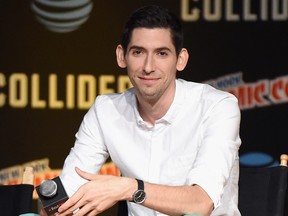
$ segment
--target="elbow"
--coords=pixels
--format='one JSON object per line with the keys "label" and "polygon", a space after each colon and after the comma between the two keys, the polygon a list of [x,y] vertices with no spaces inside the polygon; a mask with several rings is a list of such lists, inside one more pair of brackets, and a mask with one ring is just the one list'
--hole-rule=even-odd
{"label": "elbow", "polygon": [[194,212],[198,214],[199,214],[203,216],[210,216],[214,208],[214,203],[210,197],[206,192],[206,191],[201,188],[202,187],[196,186],[195,189],[198,189],[198,198],[195,204],[196,204],[195,209],[198,212]]}
{"label": "elbow", "polygon": [[190,199],[188,199],[189,201],[185,204],[186,208],[185,212],[188,212],[185,214],[194,214],[204,216],[210,216],[214,208],[214,204],[208,193],[198,185],[192,185],[194,186],[190,187],[191,191],[190,195]]}
{"label": "elbow", "polygon": [[214,204],[211,199],[210,199],[199,203],[198,207],[198,211],[197,214],[200,214],[202,216],[210,216],[214,208]]}
{"label": "elbow", "polygon": [[210,216],[214,208],[214,205],[211,199],[207,199],[209,200],[203,200],[195,203],[195,205],[190,205],[189,208],[188,213],[187,213],[183,215],[190,214],[194,214],[204,216]]}

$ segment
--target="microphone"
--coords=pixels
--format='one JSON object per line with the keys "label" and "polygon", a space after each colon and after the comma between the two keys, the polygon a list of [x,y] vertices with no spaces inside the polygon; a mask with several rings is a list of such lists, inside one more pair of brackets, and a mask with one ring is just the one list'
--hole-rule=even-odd
{"label": "microphone", "polygon": [[68,200],[68,196],[60,179],[59,176],[49,180],[44,180],[40,185],[36,187],[36,191],[42,204],[44,209],[48,216],[53,214],[57,212],[59,207],[67,200]]}

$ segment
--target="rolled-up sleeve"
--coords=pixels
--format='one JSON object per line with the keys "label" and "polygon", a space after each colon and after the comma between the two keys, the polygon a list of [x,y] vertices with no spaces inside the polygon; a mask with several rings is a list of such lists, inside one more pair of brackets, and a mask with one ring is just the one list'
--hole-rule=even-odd
{"label": "rolled-up sleeve", "polygon": [[241,142],[239,135],[240,116],[240,112],[237,100],[234,96],[228,95],[217,102],[213,104],[209,104],[209,108],[205,114],[204,112],[203,120],[201,123],[201,139],[197,156],[193,168],[189,174],[189,184],[196,184],[202,187],[208,194],[214,203],[214,208],[217,208],[221,203],[221,199],[225,185],[229,178],[236,160],[238,160],[238,153]]}
{"label": "rolled-up sleeve", "polygon": [[92,173],[97,173],[105,162],[108,157],[108,153],[103,141],[101,130],[98,123],[96,107],[100,99],[98,98],[95,103],[86,114],[83,120],[77,133],[76,134],[76,138],[74,146],[71,150],[65,161],[60,177],[65,189],[69,196],[73,195],[81,185],[88,181],[79,176],[75,170],[75,166],[87,172]]}

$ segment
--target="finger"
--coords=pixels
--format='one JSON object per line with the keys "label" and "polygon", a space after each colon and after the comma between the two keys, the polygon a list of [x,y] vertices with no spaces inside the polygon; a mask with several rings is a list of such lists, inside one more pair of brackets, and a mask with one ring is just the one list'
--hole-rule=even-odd
{"label": "finger", "polygon": [[80,209],[79,210],[75,215],[76,216],[93,216],[97,215],[103,211],[99,211],[97,207],[94,206],[89,203],[86,205],[85,205]]}
{"label": "finger", "polygon": [[[75,212],[74,213],[75,216],[85,216],[83,215],[87,216],[91,210],[89,210],[88,205],[84,205],[81,209],[79,209]],[[95,213],[94,215],[96,215]]]}
{"label": "finger", "polygon": [[52,216],[73,216],[73,213],[69,214],[63,213],[65,214],[56,213]]}
{"label": "finger", "polygon": [[72,214],[72,213],[83,205],[85,204],[81,203],[81,200],[84,195],[84,194],[81,189],[79,190],[63,204],[59,207],[58,212],[62,214],[65,213],[65,216],[68,212],[68,214]]}
{"label": "finger", "polygon": [[85,216],[94,216],[99,214],[101,212],[98,213],[94,211],[92,211]]}
{"label": "finger", "polygon": [[80,200],[79,202],[74,204],[74,205],[66,207],[64,206],[66,208],[59,208],[58,210],[58,214],[62,216],[63,214],[63,216],[66,215],[64,216],[68,215],[72,215],[75,211],[76,213],[79,208],[78,206],[82,207],[81,206],[83,205],[80,204]]}
{"label": "finger", "polygon": [[94,177],[95,179],[95,174],[93,174],[86,172],[82,170],[77,167],[75,167],[75,169],[78,175],[83,178],[89,181],[93,179]]}

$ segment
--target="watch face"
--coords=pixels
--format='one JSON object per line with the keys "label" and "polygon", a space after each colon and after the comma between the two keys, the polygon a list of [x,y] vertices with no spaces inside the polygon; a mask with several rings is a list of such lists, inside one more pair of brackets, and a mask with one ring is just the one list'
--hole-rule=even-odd
{"label": "watch face", "polygon": [[144,202],[146,199],[146,193],[142,190],[138,190],[134,193],[133,198],[134,202],[139,204]]}

